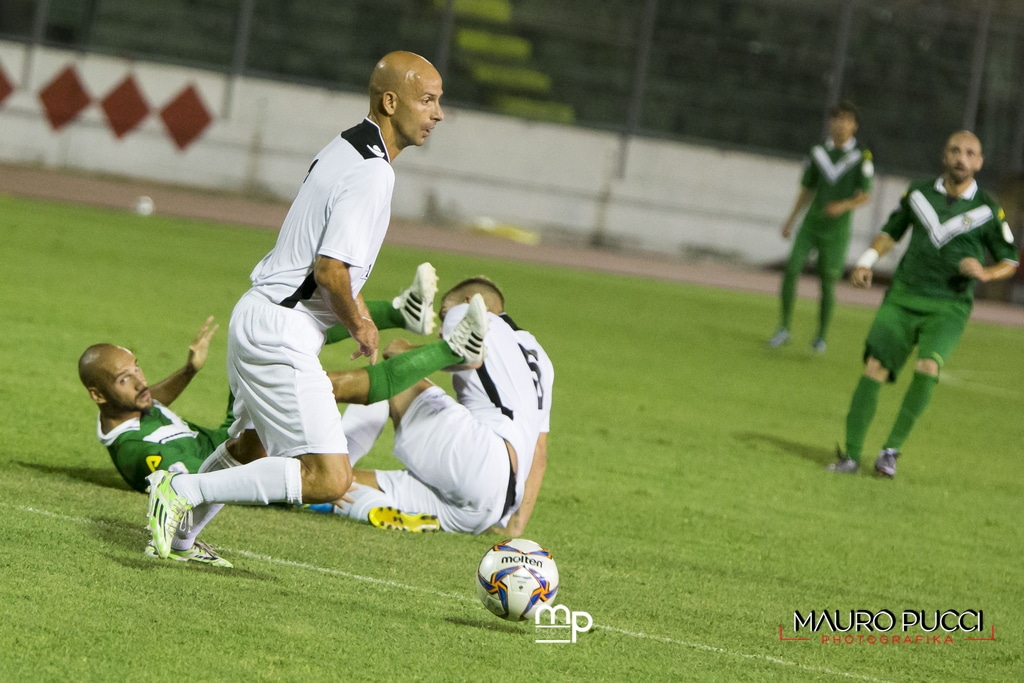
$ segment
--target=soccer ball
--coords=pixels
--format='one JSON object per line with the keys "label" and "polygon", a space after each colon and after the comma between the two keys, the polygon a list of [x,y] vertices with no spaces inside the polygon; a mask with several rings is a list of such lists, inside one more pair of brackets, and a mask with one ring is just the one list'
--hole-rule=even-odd
{"label": "soccer ball", "polygon": [[518,538],[504,541],[493,546],[485,553],[479,564],[477,575],[478,596],[485,607],[497,616],[510,621],[520,621],[529,618],[538,607],[553,602],[558,590],[559,580],[557,567],[549,551],[530,540]]}

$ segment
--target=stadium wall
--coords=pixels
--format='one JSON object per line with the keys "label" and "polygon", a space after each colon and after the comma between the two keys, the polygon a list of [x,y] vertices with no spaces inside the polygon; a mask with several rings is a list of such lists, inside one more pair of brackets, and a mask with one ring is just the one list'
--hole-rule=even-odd
{"label": "stadium wall", "polygon": [[[486,114],[448,106],[445,121],[423,149],[408,151],[395,161],[397,181],[392,212],[400,217],[464,225],[485,219],[559,237],[686,256],[703,255],[758,264],[776,263],[784,259],[790,246],[777,231],[795,199],[801,169],[799,161],[647,138],[633,138],[623,150],[623,138],[613,133]],[[290,200],[315,153],[335,134],[359,121],[367,112],[365,96],[251,78],[233,78],[215,72],[0,42],[0,160],[141,178],[220,191],[262,193]],[[856,213],[851,259],[855,259],[895,203],[907,180],[884,176],[877,179],[872,204]],[[627,159],[619,173],[622,151]]]}

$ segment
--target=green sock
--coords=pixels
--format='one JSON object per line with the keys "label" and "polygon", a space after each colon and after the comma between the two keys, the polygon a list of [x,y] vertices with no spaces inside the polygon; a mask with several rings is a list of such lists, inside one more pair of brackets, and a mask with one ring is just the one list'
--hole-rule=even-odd
{"label": "green sock", "polygon": [[877,406],[881,383],[866,376],[862,376],[854,392],[847,417],[846,434],[846,455],[854,460],[859,462],[867,431],[874,416]]}
{"label": "green sock", "polygon": [[798,274],[791,276],[788,271],[784,275],[780,295],[780,328],[789,330],[795,304],[797,286],[799,277]]}
{"label": "green sock", "polygon": [[884,444],[884,448],[893,448],[898,450],[907,439],[916,421],[923,413],[930,402],[931,397],[938,380],[937,376],[919,372],[915,372],[909,388],[905,395],[895,423],[889,435]]}
{"label": "green sock", "polygon": [[[371,318],[378,329],[404,328],[405,322],[401,311],[395,308],[390,301],[374,300],[365,302]],[[330,344],[350,338],[350,332],[342,325],[338,324],[331,327],[325,332],[326,344]]]}
{"label": "green sock", "polygon": [[819,325],[817,337],[823,340],[826,339],[832,318],[835,306],[835,281],[821,280],[821,297],[819,321]]}
{"label": "green sock", "polygon": [[371,317],[378,329],[384,329],[401,328],[405,326],[405,320],[400,310],[394,307],[391,301],[375,300],[365,302]]}
{"label": "green sock", "polygon": [[452,351],[446,342],[439,341],[399,354],[380,363],[367,367],[370,379],[370,386],[367,400],[368,404],[388,399],[413,386],[416,382],[445,367],[463,362],[463,358]]}

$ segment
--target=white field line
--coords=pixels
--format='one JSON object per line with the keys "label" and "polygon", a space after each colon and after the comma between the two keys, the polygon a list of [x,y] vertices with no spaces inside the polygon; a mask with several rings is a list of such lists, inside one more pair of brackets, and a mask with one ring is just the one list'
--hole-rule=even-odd
{"label": "white field line", "polygon": [[[865,675],[806,665],[766,655],[739,652],[700,643],[695,643],[658,635],[632,631],[595,623],[593,627],[607,632],[641,640],[656,642],[753,661],[759,661],[817,674],[824,674],[852,680],[865,681],[869,683],[891,683],[885,680]],[[477,599],[461,594],[449,593],[388,580],[351,573],[340,570],[280,558],[245,550],[223,547],[229,553],[280,566],[310,571],[408,592],[424,594],[455,601],[475,603]],[[74,517],[43,509],[0,502],[0,507],[6,507],[63,521],[110,528],[114,526],[98,520],[82,517]]]}

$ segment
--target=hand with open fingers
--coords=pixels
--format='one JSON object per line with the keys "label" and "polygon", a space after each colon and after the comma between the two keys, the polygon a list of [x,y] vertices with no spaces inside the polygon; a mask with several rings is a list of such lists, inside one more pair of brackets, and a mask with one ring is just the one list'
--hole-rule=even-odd
{"label": "hand with open fingers", "polygon": [[187,365],[194,373],[199,371],[204,367],[208,354],[210,342],[215,333],[219,328],[219,324],[214,323],[214,316],[209,316],[205,321],[192,342],[189,346]]}

